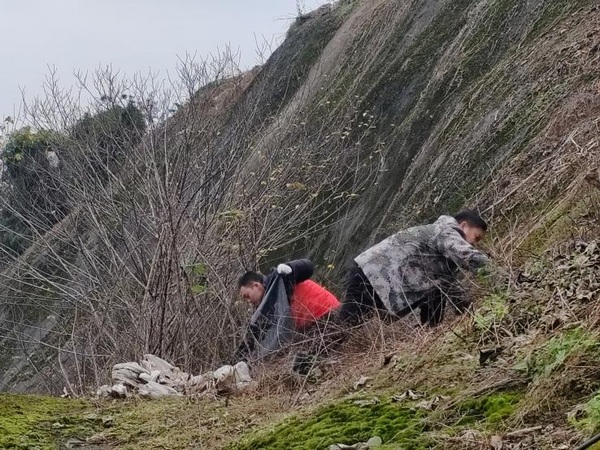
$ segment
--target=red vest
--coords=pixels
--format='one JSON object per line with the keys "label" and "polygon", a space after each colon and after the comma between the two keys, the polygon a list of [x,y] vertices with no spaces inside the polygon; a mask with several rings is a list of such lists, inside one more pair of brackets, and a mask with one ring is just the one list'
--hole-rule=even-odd
{"label": "red vest", "polygon": [[290,303],[291,313],[293,319],[297,330],[303,330],[329,312],[339,307],[340,303],[334,295],[318,284],[310,280],[307,280],[295,285]]}

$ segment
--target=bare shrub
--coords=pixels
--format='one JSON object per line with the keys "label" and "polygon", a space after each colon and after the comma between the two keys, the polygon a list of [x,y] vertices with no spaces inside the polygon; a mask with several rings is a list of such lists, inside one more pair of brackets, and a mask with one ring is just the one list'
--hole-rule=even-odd
{"label": "bare shrub", "polygon": [[177,79],[164,84],[152,75],[126,80],[110,70],[100,70],[91,76],[79,73],[80,88],[93,102],[86,108],[69,93],[60,90],[52,73],[46,86],[47,96],[27,105],[25,121],[37,130],[52,130],[61,136],[53,151],[58,155],[59,169],[35,168],[53,179],[66,199],[68,214],[57,223],[37,228],[21,257],[4,248],[5,265],[2,273],[0,302],[11,309],[13,328],[5,331],[19,341],[31,327],[38,327],[48,314],[58,316],[45,334],[27,342],[27,352],[42,344],[59,358],[61,374],[72,391],[81,392],[84,386],[101,382],[110,364],[151,352],[195,373],[204,370],[231,356],[247,313],[235,300],[235,280],[243,268],[253,268],[304,250],[313,236],[345,217],[352,201],[368,189],[385,156],[379,149],[366,164],[360,159],[360,140],[371,131],[374,116],[358,110],[324,123],[317,129],[306,128],[307,118],[319,108],[304,111],[268,139],[263,138],[272,126],[247,115],[261,107],[261,91],[250,103],[241,101],[257,72],[239,73],[235,55],[228,53],[198,62],[189,57],[181,61]]}

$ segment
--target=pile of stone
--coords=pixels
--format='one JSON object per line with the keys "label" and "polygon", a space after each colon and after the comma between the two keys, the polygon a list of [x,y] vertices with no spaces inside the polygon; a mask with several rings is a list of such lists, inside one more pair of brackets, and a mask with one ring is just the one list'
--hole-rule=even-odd
{"label": "pile of stone", "polygon": [[146,354],[142,361],[116,364],[112,370],[112,385],[102,385],[97,392],[98,397],[111,398],[125,398],[134,394],[149,398],[159,398],[169,396],[179,396],[210,392],[221,394],[237,392],[247,389],[252,383],[248,367],[245,362],[240,362],[233,366],[225,365],[214,371],[194,376],[183,371],[160,358],[150,354]]}

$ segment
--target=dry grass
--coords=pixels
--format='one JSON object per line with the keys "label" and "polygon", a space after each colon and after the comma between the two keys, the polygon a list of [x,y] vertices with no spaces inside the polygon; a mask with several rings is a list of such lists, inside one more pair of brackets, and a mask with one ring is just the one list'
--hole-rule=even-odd
{"label": "dry grass", "polygon": [[[137,353],[155,350],[188,369],[214,364],[230,350],[244,315],[231,300],[235,275],[245,267],[328,243],[326,252],[317,249],[322,264],[336,263],[384,229],[397,229],[429,212],[471,203],[485,211],[493,226],[487,248],[499,266],[506,267],[507,286],[475,286],[476,310],[471,314],[449,320],[436,329],[423,329],[409,318],[389,325],[377,319],[360,328],[322,364],[323,377],[290,374],[292,353],[253,368],[258,388],[239,397],[189,400],[177,429],[191,431],[204,445],[218,447],[261,424],[272,424],[291,412],[306,411],[354,392],[352,384],[363,375],[373,377],[368,393],[420,389],[452,396],[430,418],[442,448],[488,448],[491,434],[553,423],[566,441],[578,435],[566,426],[565,411],[597,390],[595,360],[583,345],[544,375],[513,368],[529,356],[545,355],[552,340],[578,324],[590,336],[600,320],[599,296],[584,300],[559,283],[568,278],[557,267],[558,256],[571,257],[577,241],[595,238],[600,230],[600,193],[584,179],[590,167],[598,164],[600,97],[598,93],[598,15],[586,5],[529,42],[527,33],[533,24],[519,25],[512,8],[505,34],[521,38],[492,68],[477,75],[466,73],[470,57],[488,44],[489,35],[469,47],[477,29],[496,13],[495,2],[482,2],[467,14],[467,22],[445,47],[418,38],[437,13],[436,2],[421,2],[420,14],[394,2],[362,2],[323,50],[323,61],[314,64],[298,90],[262,118],[262,100],[269,68],[234,79],[196,95],[197,83],[187,83],[194,100],[153,133],[134,152],[122,178],[97,198],[84,198],[83,206],[4,273],[7,287],[38,264],[38,256],[56,250],[56,239],[68,243],[80,223],[92,223],[93,232],[75,244],[80,256],[76,264],[61,259],[69,275],[56,284],[69,305],[78,305],[77,327],[60,329],[60,347],[74,356],[68,361],[77,371],[65,374],[74,392],[83,391],[86,378],[103,379],[103,365]],[[459,421],[456,409],[464,401],[512,388],[523,396],[518,413],[494,429],[474,429],[472,435],[451,435],[447,428]],[[156,416],[140,438],[133,429],[115,430],[115,438],[133,447],[155,432],[157,446],[169,441],[169,431],[159,423],[182,405],[141,403],[123,406],[123,415],[139,409],[135,424],[141,427],[148,416]],[[410,80],[425,78],[416,94],[406,93],[379,117],[367,107],[384,102],[374,91],[392,81],[404,90],[407,81],[393,79],[396,69]],[[425,52],[424,65],[436,51],[442,52],[427,74],[402,72]],[[128,213],[121,216],[111,188],[128,195],[132,186],[139,186]],[[209,292],[201,293],[203,275],[184,270],[199,264],[208,274]],[[545,278],[523,281],[534,264],[542,264]],[[481,352],[498,348],[498,355],[480,365]],[[549,435],[548,449],[560,438],[538,428],[532,436]],[[122,229],[122,246],[113,244],[114,230]],[[391,116],[392,109],[411,106],[402,117]],[[172,164],[173,172],[161,171],[162,164]],[[223,128],[226,118],[237,125]],[[220,415],[211,423],[213,409]],[[466,87],[463,77],[473,76]]]}

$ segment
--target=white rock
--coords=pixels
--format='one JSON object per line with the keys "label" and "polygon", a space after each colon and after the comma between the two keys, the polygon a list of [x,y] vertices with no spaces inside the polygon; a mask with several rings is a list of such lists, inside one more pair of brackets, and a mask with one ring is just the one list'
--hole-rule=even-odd
{"label": "white rock", "polygon": [[152,370],[150,374],[150,380],[156,382],[158,379],[160,375],[160,371],[156,370]]}
{"label": "white rock", "polygon": [[249,386],[252,382],[247,364],[244,362],[238,362],[235,366],[225,365],[213,372],[212,376],[217,390],[228,391],[237,391],[242,390]]}
{"label": "white rock", "polygon": [[378,436],[372,436],[366,443],[369,448],[373,448],[380,447],[383,443],[382,439]]}
{"label": "white rock", "polygon": [[218,381],[219,380],[231,375],[234,368],[230,365],[224,365],[212,372],[212,375],[214,379]]}
{"label": "white rock", "polygon": [[208,384],[208,380],[202,375],[198,375],[190,378],[188,382],[188,386],[195,388],[203,388]]}
{"label": "white rock", "polygon": [[491,437],[490,441],[490,445],[493,450],[502,450],[503,446],[503,441],[502,437],[498,435],[495,435]]}
{"label": "white rock", "polygon": [[158,357],[151,354],[145,354],[142,361],[141,360],[141,365],[149,372],[157,371],[160,373],[167,373],[172,371],[177,368],[161,358]]}
{"label": "white rock", "polygon": [[146,383],[152,381],[151,378],[151,374],[144,373],[140,373],[142,374],[139,374],[139,379],[145,381]]}
{"label": "white rock", "polygon": [[58,167],[60,162],[58,156],[56,152],[52,150],[50,150],[46,152],[46,156],[49,163],[50,167],[54,168]]}
{"label": "white rock", "polygon": [[354,390],[356,390],[360,387],[364,387],[371,378],[370,377],[362,376],[361,375],[360,379],[353,384]]}
{"label": "white rock", "polygon": [[102,385],[97,389],[96,394],[98,397],[102,398],[106,398],[111,396],[112,389],[111,386],[107,385]]}
{"label": "white rock", "polygon": [[137,387],[140,383],[141,380],[139,376],[144,373],[150,376],[150,372],[143,367],[139,364],[134,362],[130,362],[124,363],[117,364],[113,367],[112,372],[112,379],[117,382],[134,387]]}
{"label": "white rock", "polygon": [[127,393],[128,393],[126,386],[122,384],[119,383],[115,384],[111,387],[111,396],[117,398],[123,398],[127,397]]}
{"label": "white rock", "polygon": [[180,396],[181,394],[173,388],[169,386],[164,385],[151,381],[144,385],[141,385],[138,389],[139,394],[144,397],[155,398],[159,398],[167,396]]}
{"label": "white rock", "polygon": [[203,375],[191,376],[164,360],[148,353],[140,363],[132,362],[117,364],[113,367],[112,376],[115,383],[113,386],[101,386],[97,392],[98,396],[110,396],[116,398],[123,398],[133,392],[138,392],[142,397],[157,398],[168,396],[180,396],[182,392],[189,393],[199,392],[209,389],[232,392],[245,389],[253,383],[247,364],[239,361],[235,366],[226,365],[213,372],[208,372]]}

